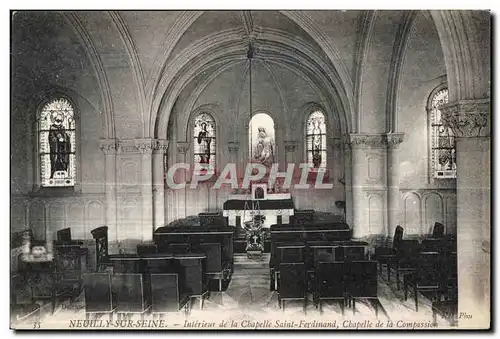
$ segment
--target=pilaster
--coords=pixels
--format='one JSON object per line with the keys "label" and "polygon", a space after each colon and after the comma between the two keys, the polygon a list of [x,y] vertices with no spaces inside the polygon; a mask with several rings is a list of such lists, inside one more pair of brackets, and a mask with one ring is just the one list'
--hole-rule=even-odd
{"label": "pilaster", "polygon": [[466,100],[448,104],[441,107],[442,119],[444,124],[451,127],[456,137],[457,173],[457,242],[458,264],[458,311],[472,315],[471,318],[459,317],[459,327],[474,328],[485,327],[489,325],[490,313],[490,233],[491,226],[490,215],[490,197],[491,193],[490,172],[491,161],[490,154],[490,121],[491,113],[490,100],[488,98],[477,100]]}
{"label": "pilaster", "polygon": [[111,241],[117,241],[117,213],[116,190],[117,183],[116,178],[116,155],[119,147],[119,143],[117,139],[101,139],[100,149],[104,153],[105,159],[105,199],[106,203],[105,208],[105,221],[108,228],[108,239]]}

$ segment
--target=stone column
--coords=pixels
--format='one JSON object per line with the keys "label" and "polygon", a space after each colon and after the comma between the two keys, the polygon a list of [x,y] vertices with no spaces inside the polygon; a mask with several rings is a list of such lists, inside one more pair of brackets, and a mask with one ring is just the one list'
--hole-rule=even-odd
{"label": "stone column", "polygon": [[135,140],[135,144],[140,153],[141,169],[141,185],[142,207],[142,242],[150,242],[153,238],[153,190],[152,181],[153,177],[152,172],[152,153],[155,146],[155,141],[152,139],[142,139],[138,140]]}
{"label": "stone column", "polygon": [[[238,154],[240,143],[237,141],[230,141],[228,142],[228,146],[229,156],[230,154],[229,162],[231,162],[237,165],[238,165]],[[219,172],[219,173],[224,169],[220,167]],[[241,169],[238,169],[237,167],[237,171]]]}
{"label": "stone column", "polygon": [[349,135],[344,140],[344,177],[341,181],[345,188],[345,215],[347,224],[352,225],[354,224],[353,194],[352,187],[352,163],[352,151],[349,145]]}
{"label": "stone column", "polygon": [[352,164],[351,171],[351,182],[352,206],[350,206],[350,211],[352,211],[352,238],[361,238],[364,234],[364,212],[366,207],[362,189],[363,184],[365,181],[366,172],[364,147],[366,141],[362,135],[356,134],[350,134],[348,142],[351,149],[351,160]]}
{"label": "stone column", "polygon": [[387,236],[392,239],[396,227],[400,222],[400,212],[399,205],[400,201],[399,180],[399,145],[403,142],[404,133],[386,133],[387,141],[387,185],[388,187],[387,204],[388,209]]}
{"label": "stone column", "polygon": [[165,154],[168,148],[168,140],[159,139],[155,141],[152,155],[153,169],[153,220],[154,230],[165,225],[166,220],[165,217],[165,182],[164,177],[167,170],[165,167]]}
{"label": "stone column", "polygon": [[[187,216],[187,200],[188,186],[187,183],[185,189],[180,189],[174,190],[176,199],[176,206],[177,214],[176,218],[183,218]],[[177,142],[177,151],[179,155],[179,162],[190,163],[190,161],[187,161],[186,155],[188,151],[189,147],[189,142]],[[186,171],[182,170],[178,175],[179,183],[186,183],[187,179],[188,179]]]}
{"label": "stone column", "polygon": [[295,163],[295,159],[294,154],[296,148],[297,142],[293,140],[289,140],[291,141],[285,141],[285,167],[282,169],[285,170],[287,169],[287,164],[290,163]]}
{"label": "stone column", "polygon": [[[111,242],[117,242],[117,214],[116,191],[117,182],[116,179],[116,156],[118,148],[118,140],[114,139],[102,139],[100,148],[103,152],[105,157],[105,184],[104,182],[105,190],[105,223],[108,227],[108,240]],[[96,225],[97,227],[101,225]]]}
{"label": "stone column", "polygon": [[[381,134],[350,134],[348,143],[351,148],[351,156],[352,168],[351,172],[352,196],[352,204],[351,208],[353,217],[352,224],[353,234],[353,238],[359,239],[369,235],[371,225],[368,216],[370,212],[368,203],[371,196],[374,192],[379,195],[385,184],[384,180],[380,175],[383,164],[381,159],[385,159],[385,150],[387,141],[385,135]],[[376,158],[376,161],[369,164],[369,157]],[[378,227],[385,227],[385,225],[372,225]],[[381,213],[381,209],[376,211]],[[380,209],[384,208],[380,205]]]}
{"label": "stone column", "polygon": [[443,123],[452,128],[456,138],[457,190],[457,241],[458,263],[458,298],[459,326],[465,328],[484,328],[489,326],[490,320],[490,201],[491,186],[490,181],[490,117],[491,111],[489,98],[477,100],[466,100],[448,104],[441,108]]}

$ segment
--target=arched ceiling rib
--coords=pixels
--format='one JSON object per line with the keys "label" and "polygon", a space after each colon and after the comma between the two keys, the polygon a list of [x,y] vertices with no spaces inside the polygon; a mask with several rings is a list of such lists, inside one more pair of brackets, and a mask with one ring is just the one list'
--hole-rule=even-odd
{"label": "arched ceiling rib", "polygon": [[[235,54],[232,59],[237,58],[246,59],[246,44],[242,36],[243,30],[220,33],[210,39],[204,39],[194,43],[183,54],[184,59],[177,59],[177,65],[175,69],[170,67],[166,78],[162,80],[158,88],[162,90],[166,97],[159,93],[155,94],[156,101],[151,110],[159,112],[158,124],[155,134],[162,135],[166,128],[170,111],[176,96],[183,86],[178,79],[182,78],[186,81],[190,81],[189,77],[193,77],[196,72],[201,72],[201,67],[213,60],[223,58],[229,55],[230,51]],[[309,75],[320,79],[321,87],[325,88],[327,97],[339,91],[342,101],[341,110],[344,115],[349,109],[347,95],[340,79],[332,79],[335,75],[335,69],[316,53],[305,46],[297,44],[297,37],[292,41],[288,41],[281,36],[273,36],[272,31],[268,29],[263,36],[266,40],[258,38],[255,43],[258,57],[273,58],[277,61],[286,57],[297,60],[304,69],[309,68]],[[274,51],[274,55],[265,55],[264,50]],[[199,65],[195,67],[196,60],[200,60]],[[344,123],[344,130],[350,130]],[[290,44],[285,46],[284,41]],[[152,120],[151,127],[155,126]],[[162,101],[164,105],[160,108]]]}

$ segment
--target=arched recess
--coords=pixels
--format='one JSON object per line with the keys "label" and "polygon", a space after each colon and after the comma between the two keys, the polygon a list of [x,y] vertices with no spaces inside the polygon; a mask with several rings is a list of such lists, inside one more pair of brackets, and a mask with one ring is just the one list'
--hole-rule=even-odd
{"label": "arched recess", "polygon": [[[343,152],[336,152],[337,145],[335,142],[335,138],[341,138],[341,132],[340,123],[338,120],[338,115],[317,102],[309,102],[301,107],[300,112],[297,116],[298,121],[294,121],[295,124],[300,126],[301,138],[297,137],[298,140],[305,140],[307,121],[311,113],[315,111],[319,111],[323,113],[325,117],[326,129],[326,139],[327,159],[326,164],[327,168],[332,168],[334,162],[340,159],[335,159],[335,155],[339,156],[341,161],[343,161]],[[307,163],[306,144],[302,142],[299,147],[301,149],[302,161]]]}
{"label": "arched recess", "polygon": [[115,138],[114,106],[109,82],[102,59],[91,36],[78,16],[76,12],[64,12],[63,16],[68,23],[72,27],[82,43],[94,69],[98,80],[98,84],[100,91],[101,100],[103,105],[103,111],[105,131],[105,138]]}
{"label": "arched recess", "polygon": [[424,205],[424,232],[427,234],[432,234],[433,227],[435,222],[438,222],[443,224],[445,223],[444,212],[444,207],[443,200],[442,196],[437,193],[432,192],[432,193],[427,194],[423,197]]}
{"label": "arched recess", "polygon": [[420,196],[413,192],[409,192],[403,196],[404,206],[403,204],[404,222],[404,229],[405,235],[411,235],[420,234],[422,230],[421,200]]}
{"label": "arched recess", "polygon": [[[325,33],[320,29],[317,26],[312,18],[306,13],[302,11],[279,11],[292,20],[308,33],[322,48],[327,55],[329,60],[336,70],[340,81],[343,85],[340,90],[345,91],[347,102],[347,110],[354,115],[358,113],[355,110],[354,99],[352,95],[354,88],[352,80],[346,67],[341,61],[340,54],[332,44],[328,40]],[[352,132],[352,129],[348,130]]]}
{"label": "arched recess", "polygon": [[32,159],[31,166],[27,169],[30,175],[29,179],[32,184],[31,190],[36,191],[41,187],[40,176],[39,142],[38,133],[38,119],[43,105],[52,100],[58,98],[63,98],[69,101],[74,111],[74,116],[76,123],[75,140],[76,138],[75,161],[76,173],[74,187],[75,192],[81,192],[82,174],[82,122],[81,118],[82,110],[82,104],[88,105],[93,108],[92,104],[78,93],[68,88],[57,86],[47,86],[49,87],[40,89],[38,93],[32,97],[28,105],[30,114],[27,120],[27,130],[30,131],[26,136],[27,149],[30,150],[28,153]]}
{"label": "arched recess", "polygon": [[430,12],[438,32],[442,47],[446,66],[449,90],[449,99],[450,103],[461,100],[490,98],[490,24],[490,12],[486,11],[439,10]]}
{"label": "arched recess", "polygon": [[[267,112],[264,112],[260,110],[251,116],[248,123],[248,151],[249,155],[248,160],[249,162],[258,161],[270,161],[271,164],[277,162],[276,128],[275,121],[271,115]],[[269,144],[268,147],[263,148],[262,144],[258,145],[260,140],[266,140],[267,139]]]}
{"label": "arched recess", "polygon": [[118,31],[123,44],[125,46],[131,67],[136,88],[140,114],[143,128],[142,135],[146,136],[148,130],[146,122],[147,120],[148,122],[145,104],[145,86],[144,73],[142,67],[134,41],[125,22],[118,11],[108,11],[108,13],[117,31]]}
{"label": "arched recess", "polygon": [[417,17],[418,11],[405,11],[402,21],[399,26],[394,42],[391,60],[391,66],[389,76],[389,84],[387,88],[386,111],[387,117],[387,131],[393,133],[398,132],[397,106],[398,92],[401,76],[406,49],[415,18]]}
{"label": "arched recess", "polygon": [[[240,30],[232,30],[228,32],[218,33],[213,36],[194,43],[189,47],[185,49],[183,54],[169,65],[170,72],[160,81],[162,92],[155,94],[156,99],[152,109],[156,114],[156,119],[151,119],[151,128],[156,136],[165,136],[167,124],[172,106],[178,94],[191,78],[202,71],[211,62],[221,62],[238,59],[245,60],[247,46],[244,41]],[[261,55],[266,62],[271,55],[264,55],[264,51],[272,51],[277,59],[284,59],[284,55],[293,60],[297,60],[296,64],[303,66],[307,65],[307,72],[313,73],[316,81],[320,80],[325,93],[333,101],[340,101],[342,105],[340,110],[343,114],[343,130],[350,131],[350,122],[344,117],[351,113],[349,99],[344,86],[339,79],[331,76],[336,73],[334,66],[330,63],[318,60],[312,61],[310,56],[315,54],[313,50],[297,43],[297,38],[287,44],[283,44],[283,35],[274,37],[274,41],[256,39],[257,56]],[[220,53],[221,46],[225,48],[224,52]],[[331,93],[336,93],[333,100]],[[194,61],[197,66],[193,65]]]}
{"label": "arched recess", "polygon": [[[476,11],[437,11],[431,10],[429,12],[435,25],[440,41],[445,61],[450,103],[460,100],[479,99],[490,97],[490,82],[489,75],[490,71],[489,54],[489,31],[478,24],[490,21],[479,17],[486,15],[490,16],[488,12]],[[388,130],[394,132],[398,130],[396,106],[401,75],[401,70],[411,29],[419,11],[409,11],[404,14],[403,20],[398,30],[393,50],[386,107],[388,118]]]}

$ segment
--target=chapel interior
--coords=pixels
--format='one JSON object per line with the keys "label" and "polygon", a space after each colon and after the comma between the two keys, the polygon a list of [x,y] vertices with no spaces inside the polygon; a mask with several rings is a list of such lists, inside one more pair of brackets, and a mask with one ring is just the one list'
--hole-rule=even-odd
{"label": "chapel interior", "polygon": [[409,319],[423,326],[482,328],[490,325],[490,50],[491,20],[489,11],[401,11],[345,10],[287,11],[232,10],[228,11],[21,11],[11,12],[11,75],[10,224],[11,326],[66,328],[73,319],[164,319],[171,326],[210,327],[209,321],[232,319],[240,327],[265,327],[265,319],[335,320],[345,327],[369,319],[400,321]]}

